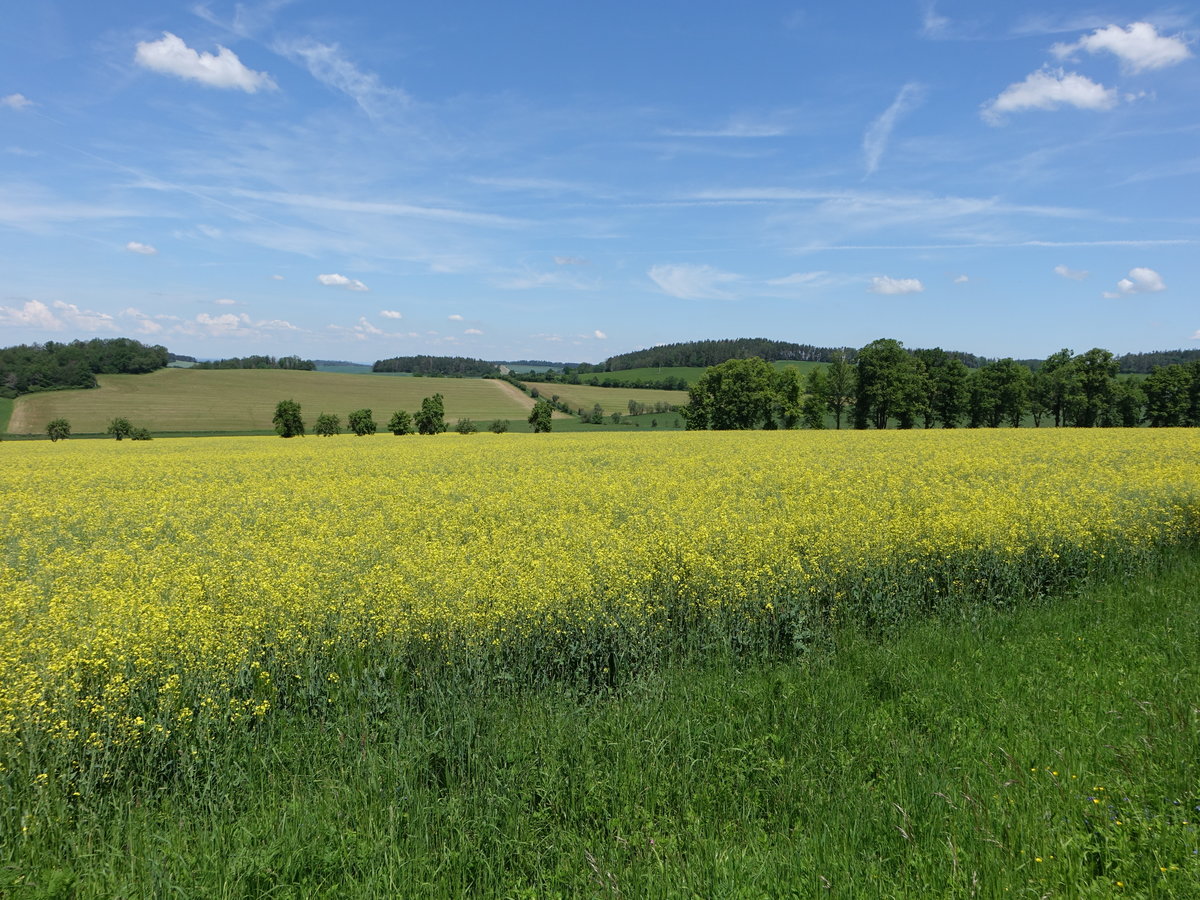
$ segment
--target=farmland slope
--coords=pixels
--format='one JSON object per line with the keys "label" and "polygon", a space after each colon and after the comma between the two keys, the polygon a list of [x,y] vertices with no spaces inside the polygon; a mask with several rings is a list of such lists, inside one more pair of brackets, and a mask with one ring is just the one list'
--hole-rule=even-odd
{"label": "farmland slope", "polygon": [[24,396],[16,400],[8,429],[13,434],[43,432],[48,421],[61,416],[69,420],[74,434],[101,433],[113,417],[122,416],[155,432],[204,431],[271,431],[275,406],[280,400],[293,399],[300,404],[309,427],[320,411],[338,414],[344,422],[350,410],[370,407],[381,428],[396,409],[417,410],[423,398],[439,392],[445,397],[445,415],[451,426],[460,416],[483,422],[499,418],[522,422],[533,402],[505,382],[481,379],[370,378],[345,374],[271,370],[200,370],[169,368],[147,375],[100,375],[98,389],[49,392]]}

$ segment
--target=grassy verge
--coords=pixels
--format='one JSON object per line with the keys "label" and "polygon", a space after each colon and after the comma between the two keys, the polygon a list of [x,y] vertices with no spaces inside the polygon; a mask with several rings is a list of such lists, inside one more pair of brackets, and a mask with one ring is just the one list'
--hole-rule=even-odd
{"label": "grassy verge", "polygon": [[922,897],[933,896],[1194,897],[1200,893],[1200,603],[1200,555],[1192,550],[1134,581],[1114,581],[1012,613],[978,609],[951,621],[919,623],[884,641],[848,631],[800,660],[682,665],[599,696],[556,690],[410,696],[386,716],[345,708],[326,717],[269,718],[237,740],[170,762],[169,770],[85,799],[38,794],[37,773],[8,773],[0,857],[0,896],[275,896]]}
{"label": "grassy verge", "polygon": [[9,398],[0,397],[0,435],[4,434],[7,430],[10,419],[13,409],[14,400]]}

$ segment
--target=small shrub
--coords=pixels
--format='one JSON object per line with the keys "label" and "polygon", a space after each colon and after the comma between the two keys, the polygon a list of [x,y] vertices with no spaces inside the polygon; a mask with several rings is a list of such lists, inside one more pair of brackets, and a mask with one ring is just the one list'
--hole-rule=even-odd
{"label": "small shrub", "polygon": [[509,421],[507,420],[496,419],[490,424],[489,429],[492,433],[500,434],[505,433],[509,430]]}
{"label": "small shrub", "polygon": [[460,418],[456,424],[456,431],[460,434],[473,434],[478,432],[478,426],[468,418]]}

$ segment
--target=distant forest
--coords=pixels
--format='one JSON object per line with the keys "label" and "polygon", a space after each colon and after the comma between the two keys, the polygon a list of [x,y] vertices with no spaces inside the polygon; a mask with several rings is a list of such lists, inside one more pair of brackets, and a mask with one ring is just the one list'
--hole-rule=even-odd
{"label": "distant forest", "polygon": [[[610,357],[602,364],[594,366],[582,365],[576,370],[581,374],[649,367],[709,367],[733,359],[757,357],[768,362],[787,361],[830,362],[836,353],[843,353],[849,361],[854,362],[857,349],[849,347],[824,347],[759,338],[740,338],[672,343]],[[970,368],[975,368],[986,362],[986,358],[959,351],[945,351],[949,357],[959,359]]]}
{"label": "distant forest", "polygon": [[49,342],[43,344],[19,345],[0,349],[0,397],[14,398],[22,394],[51,390],[93,388],[97,386],[96,374],[142,374],[152,372],[167,365],[169,354],[164,346],[149,346],[128,338],[112,338],[67,343]]}
{"label": "distant forest", "polygon": [[315,361],[302,359],[297,356],[276,357],[261,355],[253,355],[245,357],[235,357],[212,361],[196,362],[191,368],[196,369],[211,370],[220,369],[269,369],[315,371],[317,366]]}
{"label": "distant forest", "polygon": [[499,374],[499,369],[494,363],[474,358],[421,355],[415,356],[397,357],[376,361],[372,368],[375,373],[409,373],[426,376],[471,377],[493,376]]}

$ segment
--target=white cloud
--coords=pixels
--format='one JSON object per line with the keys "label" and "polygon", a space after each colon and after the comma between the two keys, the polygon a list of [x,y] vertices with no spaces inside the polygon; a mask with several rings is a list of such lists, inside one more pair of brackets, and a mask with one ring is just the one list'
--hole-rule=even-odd
{"label": "white cloud", "polygon": [[134,241],[131,241],[126,244],[125,249],[131,252],[143,255],[155,255],[159,251],[153,246]]}
{"label": "white cloud", "polygon": [[323,285],[330,286],[344,287],[349,290],[362,292],[370,290],[363,282],[337,273],[319,274],[316,279]]}
{"label": "white cloud", "polygon": [[1076,73],[1066,73],[1061,69],[1044,68],[1030,74],[1024,81],[1010,85],[997,97],[982,106],[981,114],[988,123],[995,125],[1002,122],[1002,114],[1032,109],[1043,110],[1053,110],[1063,106],[1073,106],[1080,109],[1103,110],[1112,108],[1117,102],[1117,92]]}
{"label": "white cloud", "polygon": [[733,295],[720,286],[741,280],[739,275],[722,271],[707,265],[685,264],[661,264],[650,267],[647,274],[665,294],[683,299],[733,299]]}
{"label": "white cloud", "polygon": [[871,280],[871,286],[869,292],[886,295],[900,295],[920,292],[924,291],[924,286],[920,280],[915,278],[905,278],[897,279],[886,276],[873,276]]}
{"label": "white cloud", "polygon": [[1198,330],[1191,336],[1190,340],[1195,340],[1200,341],[1200,330]]}
{"label": "white cloud", "polygon": [[121,319],[132,320],[138,333],[148,335],[157,334],[163,332],[163,326],[141,311],[135,308],[131,307],[123,310],[118,314]]}
{"label": "white cloud", "polygon": [[19,308],[0,306],[0,325],[11,327],[29,327],[53,330],[60,330],[63,326],[63,322],[59,321],[44,303],[35,300],[26,302]]}
{"label": "white cloud", "polygon": [[1071,44],[1056,43],[1050,50],[1060,59],[1072,57],[1081,49],[1090,53],[1111,52],[1119,58],[1123,66],[1135,73],[1150,69],[1158,69],[1177,64],[1192,56],[1184,40],[1178,37],[1167,37],[1159,35],[1154,25],[1144,22],[1136,22],[1123,29],[1114,23],[1099,29]]}
{"label": "white cloud", "polygon": [[356,330],[360,330],[364,333],[377,336],[385,334],[385,332],[372,324],[366,317],[360,317]]}
{"label": "white cloud", "polygon": [[911,82],[903,86],[890,106],[878,118],[873,121],[864,134],[863,147],[867,176],[873,174],[877,169],[897,121],[904,115],[920,104],[924,95],[924,88],[919,84]]}
{"label": "white cloud", "polygon": [[1152,269],[1143,267],[1137,267],[1130,270],[1128,277],[1117,282],[1117,292],[1104,292],[1103,297],[1110,299],[1136,294],[1161,292],[1167,289],[1159,273]]}
{"label": "white cloud", "polygon": [[472,328],[464,331],[464,334],[471,335],[483,335],[484,332],[478,329]]}
{"label": "white cloud", "polygon": [[451,321],[464,321],[464,316],[457,314],[452,314],[447,317]]}
{"label": "white cloud", "polygon": [[26,301],[20,308],[0,306],[0,325],[12,327],[27,327],[58,331],[69,328],[88,332],[111,331],[117,330],[115,319],[109,314],[80,308],[76,305],[57,301],[48,306],[40,301]]}
{"label": "white cloud", "polygon": [[399,311],[391,310],[381,310],[379,314],[385,318],[397,320],[403,317]]}
{"label": "white cloud", "polygon": [[593,337],[598,340],[603,340],[607,339],[607,334],[602,331],[597,329],[593,331]]}
{"label": "white cloud", "polygon": [[954,284],[961,284],[968,283],[970,279],[965,273],[954,278],[953,281]]}
{"label": "white cloud", "polygon": [[1089,272],[1085,270],[1073,270],[1065,265],[1061,264],[1055,266],[1053,270],[1056,275],[1072,280],[1083,280],[1088,277]]}
{"label": "white cloud", "polygon": [[213,300],[214,304],[222,306],[233,306],[238,305],[236,300],[225,298]]}
{"label": "white cloud", "polygon": [[283,275],[274,274],[271,276],[272,280],[282,281],[285,280]]}
{"label": "white cloud", "polygon": [[562,266],[573,266],[588,265],[589,261],[583,258],[570,256],[555,256],[553,259],[556,264]]}
{"label": "white cloud", "polygon": [[19,93],[15,93],[0,98],[0,106],[5,106],[15,110],[20,110],[34,104],[23,95]]}
{"label": "white cloud", "polygon": [[341,48],[335,44],[323,44],[310,40],[278,44],[275,49],[289,58],[300,60],[316,80],[349,96],[368,116],[373,118],[410,105],[411,99],[405,91],[384,86],[374,73],[364,72],[342,54]]}
{"label": "white cloud", "polygon": [[297,327],[284,320],[264,320],[254,321],[244,313],[236,314],[231,312],[213,316],[207,313],[200,313],[193,319],[173,327],[172,332],[199,337],[261,337],[266,331],[300,331]]}
{"label": "white cloud", "polygon": [[182,39],[169,32],[165,32],[159,41],[138,43],[135,59],[138,64],[155,71],[197,81],[212,87],[236,89],[254,93],[261,89],[272,89],[276,86],[268,74],[248,69],[230,49],[218,45],[218,54],[200,53],[188,47]]}

